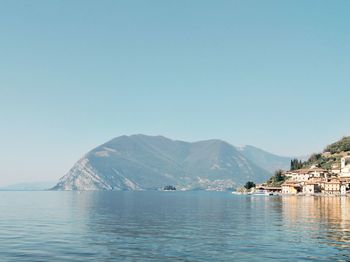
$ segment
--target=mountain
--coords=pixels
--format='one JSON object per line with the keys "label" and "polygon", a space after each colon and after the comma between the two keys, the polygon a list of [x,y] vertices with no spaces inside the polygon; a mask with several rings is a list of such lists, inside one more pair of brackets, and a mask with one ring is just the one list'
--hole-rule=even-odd
{"label": "mountain", "polygon": [[[271,156],[263,157],[263,152],[247,154],[248,150],[243,152],[235,147],[221,140],[210,140],[191,143],[173,140],[160,136],[133,135],[118,137],[90,151],[74,165],[70,171],[60,180],[53,190],[144,190],[162,188],[167,185],[172,185],[181,190],[192,189],[222,190],[240,185],[249,180],[257,182],[264,181],[272,175],[267,170],[278,165],[278,158],[273,164],[262,167]],[[258,164],[251,160],[259,159]]]}
{"label": "mountain", "polygon": [[237,149],[248,159],[253,162],[257,165],[263,168],[272,173],[278,169],[289,170],[290,166],[291,157],[284,157],[273,154],[260,149],[253,146],[248,145]]}
{"label": "mountain", "polygon": [[2,187],[0,187],[0,191],[39,191],[51,189],[54,184],[55,186],[55,182],[51,181],[46,181],[48,182],[39,182],[21,183],[13,184]]}

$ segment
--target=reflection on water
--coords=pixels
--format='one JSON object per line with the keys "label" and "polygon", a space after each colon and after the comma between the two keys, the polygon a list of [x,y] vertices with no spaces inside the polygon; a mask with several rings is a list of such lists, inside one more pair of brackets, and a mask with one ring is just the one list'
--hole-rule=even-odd
{"label": "reflection on water", "polygon": [[299,197],[293,196],[295,197],[288,197],[282,198],[283,208],[283,216],[287,227],[291,230],[295,229],[302,230],[307,230],[313,238],[318,239],[320,243],[342,248],[350,248],[350,197]]}
{"label": "reflection on water", "polygon": [[55,260],[78,261],[235,261],[259,261],[263,260],[290,261],[346,261],[350,261],[349,228],[350,197],[295,197],[238,196],[225,193],[203,192],[21,192],[0,192],[0,261],[50,261]]}

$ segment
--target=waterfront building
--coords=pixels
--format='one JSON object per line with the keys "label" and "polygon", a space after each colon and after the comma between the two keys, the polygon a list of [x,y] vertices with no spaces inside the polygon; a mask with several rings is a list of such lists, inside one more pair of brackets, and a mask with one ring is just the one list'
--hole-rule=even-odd
{"label": "waterfront building", "polygon": [[308,181],[302,186],[303,192],[303,193],[307,194],[311,194],[320,193],[321,191],[320,183],[316,181]]}
{"label": "waterfront building", "polygon": [[286,182],[282,184],[282,194],[296,194],[302,191],[302,188],[300,184],[295,182],[290,181],[286,181]]}
{"label": "waterfront building", "polygon": [[322,192],[328,194],[336,194],[340,193],[341,185],[341,183],[339,179],[333,179],[329,181],[326,181],[322,182],[321,186],[322,188]]}
{"label": "waterfront building", "polygon": [[350,155],[344,154],[339,163],[333,164],[330,170],[323,169],[316,166],[311,167],[302,169],[289,171],[284,174],[288,178],[282,185],[282,194],[296,194],[300,193],[309,194],[323,193],[329,195],[336,195],[345,194],[350,191]]}

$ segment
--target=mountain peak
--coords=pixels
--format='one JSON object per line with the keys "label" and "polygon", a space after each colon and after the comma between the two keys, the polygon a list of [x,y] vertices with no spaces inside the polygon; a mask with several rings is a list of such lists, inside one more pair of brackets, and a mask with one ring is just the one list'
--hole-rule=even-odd
{"label": "mountain peak", "polygon": [[61,190],[140,190],[162,188],[166,185],[172,185],[180,189],[200,188],[205,189],[212,188],[229,188],[244,183],[249,180],[264,181],[272,174],[254,161],[254,153],[247,156],[228,143],[219,139],[214,139],[190,143],[170,139],[163,136],[152,136],[140,134],[127,136],[119,136],[92,150],[76,163],[70,171],[60,180],[54,189]]}

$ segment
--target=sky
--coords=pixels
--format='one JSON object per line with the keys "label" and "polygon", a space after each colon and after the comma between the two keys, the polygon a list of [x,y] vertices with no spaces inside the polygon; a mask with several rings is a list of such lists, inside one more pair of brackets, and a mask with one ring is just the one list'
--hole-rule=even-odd
{"label": "sky", "polygon": [[166,0],[94,0],[50,0],[0,0],[0,186],[17,182],[54,181],[64,175],[80,157],[96,146],[118,136],[136,134],[161,135],[180,140],[193,141],[216,138],[225,140],[235,145],[253,145],[280,155],[305,155],[321,150],[328,144],[350,133],[349,109],[350,89],[350,1],[300,0],[281,1],[277,0],[233,0],[229,1],[185,0],[174,1]]}

